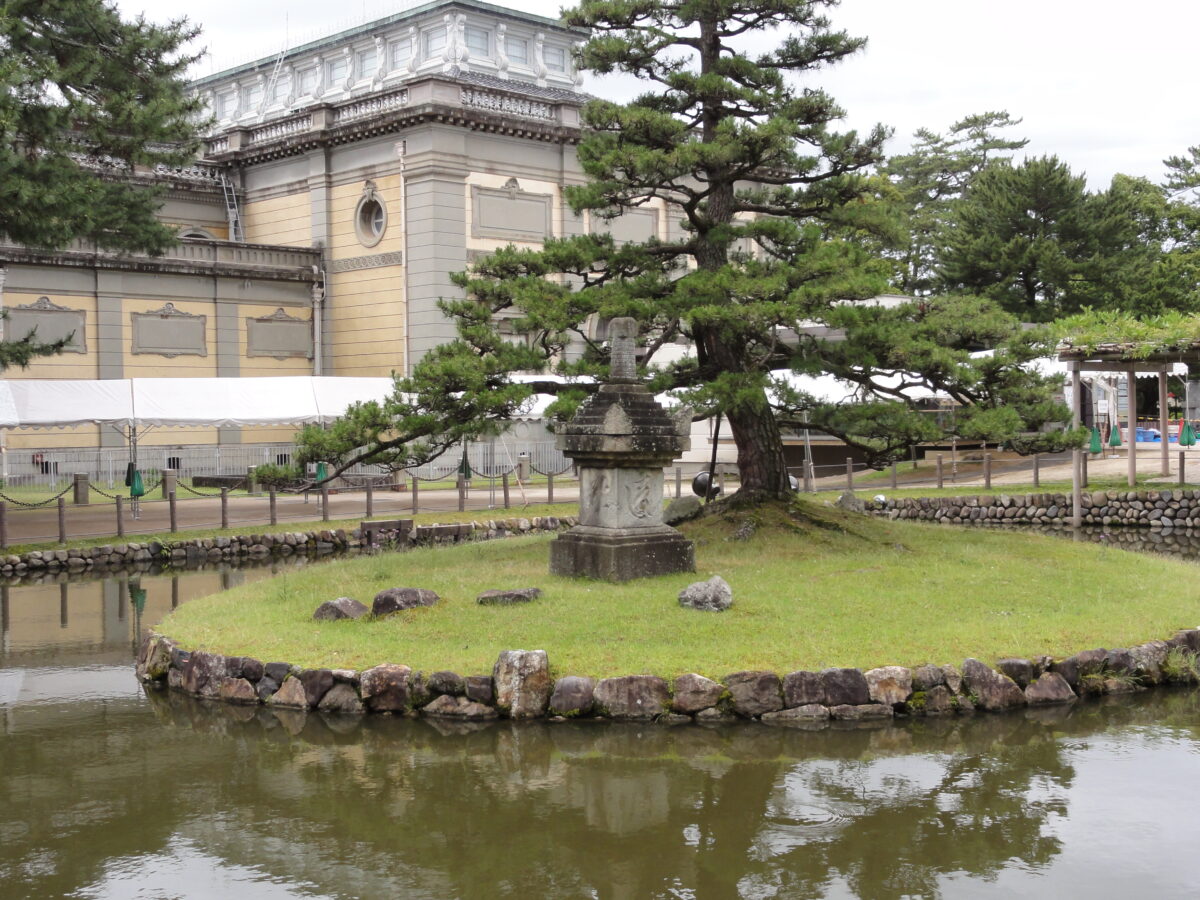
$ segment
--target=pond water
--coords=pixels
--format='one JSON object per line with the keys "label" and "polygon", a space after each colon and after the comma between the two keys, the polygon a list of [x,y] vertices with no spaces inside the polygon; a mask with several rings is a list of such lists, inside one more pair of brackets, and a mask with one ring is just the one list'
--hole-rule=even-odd
{"label": "pond water", "polygon": [[467,726],[382,718],[350,719],[209,705],[137,686],[130,667],[134,635],[179,603],[245,579],[271,576],[271,568],[7,587],[0,664],[0,897],[165,898],[404,898],[579,897],[614,898],[901,898],[1196,896],[1195,852],[1200,831],[1200,693],[1159,692],[1081,704],[1073,708],[814,732],[778,730],[759,725],[658,727],[593,723]]}

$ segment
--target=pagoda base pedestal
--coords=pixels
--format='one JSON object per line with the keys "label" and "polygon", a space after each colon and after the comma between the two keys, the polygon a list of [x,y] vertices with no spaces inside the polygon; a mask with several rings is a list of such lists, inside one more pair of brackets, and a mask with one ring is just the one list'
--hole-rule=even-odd
{"label": "pagoda base pedestal", "polygon": [[550,545],[550,572],[555,575],[588,577],[613,582],[622,582],[639,578],[695,571],[694,544],[673,528],[664,525],[656,528],[646,529],[615,530],[578,526],[559,536]]}

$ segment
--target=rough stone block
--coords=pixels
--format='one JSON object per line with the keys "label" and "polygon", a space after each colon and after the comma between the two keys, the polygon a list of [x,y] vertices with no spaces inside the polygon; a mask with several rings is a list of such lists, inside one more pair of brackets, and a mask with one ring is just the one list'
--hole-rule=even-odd
{"label": "rough stone block", "polygon": [[544,650],[510,650],[501,652],[494,666],[492,678],[494,683],[497,707],[514,719],[538,717],[544,714],[547,708],[552,688],[547,655]]}
{"label": "rough stone block", "polygon": [[717,682],[695,673],[689,673],[676,678],[674,684],[674,694],[672,705],[677,712],[684,714],[694,714],[706,709],[716,706],[725,690],[724,686]]}
{"label": "rough stone block", "polygon": [[368,708],[375,712],[404,712],[411,706],[410,686],[411,668],[405,665],[383,664],[370,669],[363,671],[360,677],[360,689],[362,698]]}
{"label": "rough stone block", "polygon": [[783,709],[782,683],[775,673],[767,671],[744,671],[729,675],[723,680],[729,691],[734,712],[740,716],[750,718]]}
{"label": "rough stone block", "polygon": [[485,591],[477,596],[477,603],[481,605],[505,605],[530,602],[541,596],[541,589],[534,587],[526,588],[503,590],[498,589]]}
{"label": "rough stone block", "polygon": [[465,696],[470,700],[487,705],[494,703],[494,691],[492,677],[488,675],[472,675],[465,678]]}
{"label": "rough stone block", "polygon": [[365,712],[365,708],[356,691],[349,683],[336,683],[326,692],[317,705],[318,709],[324,712],[339,714],[361,714]]}
{"label": "rough stone block", "polygon": [[790,673],[783,678],[784,706],[790,708],[816,704],[824,706],[825,698],[824,682],[821,673],[803,670]]}
{"label": "rough stone block", "polygon": [[1037,705],[1072,702],[1077,699],[1077,695],[1060,673],[1052,672],[1046,672],[1026,687],[1024,692],[1028,705]]}
{"label": "rough stone block", "polygon": [[373,614],[378,617],[387,615],[404,610],[424,606],[434,606],[440,599],[436,593],[427,589],[408,587],[396,587],[386,589],[378,593],[373,600],[372,609]]}
{"label": "rough stone block", "polygon": [[596,533],[585,526],[578,526],[560,535],[551,543],[550,574],[573,577],[582,576],[613,582],[622,582],[638,578],[695,571],[694,547],[691,541],[669,528],[647,534],[617,535]]}
{"label": "rough stone block", "polygon": [[761,721],[765,724],[798,727],[822,727],[830,719],[830,712],[828,708],[819,704],[807,704],[801,706],[765,713],[761,716]]}
{"label": "rough stone block", "polygon": [[350,597],[340,597],[334,600],[322,603],[315,611],[312,618],[317,621],[334,621],[344,619],[359,619],[370,611],[364,604]]}
{"label": "rough stone block", "polygon": [[863,673],[857,668],[826,668],[820,672],[825,696],[825,704],[831,707],[840,706],[858,706],[870,703],[869,685]]}
{"label": "rough stone block", "polygon": [[884,666],[867,671],[864,675],[867,681],[870,699],[874,702],[895,706],[906,702],[911,696],[913,691],[911,670],[898,666]]}
{"label": "rough stone block", "polygon": [[733,605],[732,589],[725,580],[717,574],[707,581],[692,583],[678,594],[679,606],[704,611],[724,611]]}
{"label": "rough stone block", "polygon": [[555,683],[548,707],[550,714],[562,716],[584,716],[590,713],[593,706],[595,682],[593,678],[576,676],[566,676],[559,679]]}
{"label": "rough stone block", "polygon": [[595,685],[594,700],[597,710],[615,719],[653,719],[667,712],[670,698],[667,684],[661,677],[634,675],[602,679]]}
{"label": "rough stone block", "polygon": [[1026,701],[1024,694],[1014,681],[1006,675],[995,671],[979,660],[968,658],[963,665],[963,680],[967,688],[977,699],[977,706],[988,711],[999,711],[1025,705]]}

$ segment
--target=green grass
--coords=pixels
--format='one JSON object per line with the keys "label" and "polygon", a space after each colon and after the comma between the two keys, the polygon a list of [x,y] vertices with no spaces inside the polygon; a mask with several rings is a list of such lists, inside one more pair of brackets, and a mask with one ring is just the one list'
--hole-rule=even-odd
{"label": "green grass", "polygon": [[[159,627],[187,647],[315,666],[366,668],[386,661],[428,671],[446,668],[465,674],[487,673],[502,649],[546,649],[555,675],[657,674],[666,677],[694,671],[716,678],[737,670],[762,668],[782,672],[803,668],[959,662],[968,655],[990,660],[1007,655],[1065,654],[1100,645],[1126,647],[1200,622],[1198,592],[1185,589],[1195,572],[1191,564],[1033,535],[867,519],[804,503],[810,518],[796,521],[773,508],[757,512],[762,524],[748,542],[729,539],[748,513],[708,517],[685,528],[697,545],[698,573],[615,584],[548,576],[548,537],[501,541],[333,562],[186,604]],[[369,604],[376,591],[393,586],[430,587],[442,597],[441,604],[374,621],[314,623],[311,613],[323,600],[349,595]],[[681,610],[675,598],[684,585],[720,573],[734,588],[735,606],[723,614]],[[473,598],[485,588],[539,586],[545,594],[532,604],[503,608],[478,606]]]}

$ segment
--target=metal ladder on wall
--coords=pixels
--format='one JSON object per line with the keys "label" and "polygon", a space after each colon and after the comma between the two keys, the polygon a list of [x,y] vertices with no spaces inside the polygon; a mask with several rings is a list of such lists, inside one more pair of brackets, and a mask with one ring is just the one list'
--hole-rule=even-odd
{"label": "metal ladder on wall", "polygon": [[223,171],[221,177],[221,183],[223,190],[229,229],[229,240],[236,242],[244,242],[244,233],[235,188]]}

